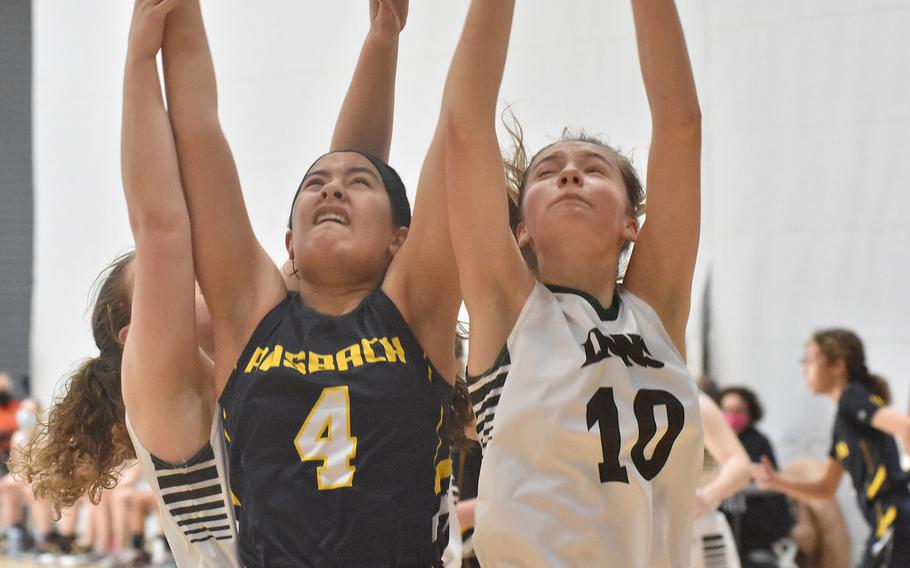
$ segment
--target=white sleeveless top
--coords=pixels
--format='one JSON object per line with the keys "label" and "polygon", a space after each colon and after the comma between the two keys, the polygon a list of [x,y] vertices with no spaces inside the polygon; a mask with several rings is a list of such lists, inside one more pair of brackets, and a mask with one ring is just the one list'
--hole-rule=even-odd
{"label": "white sleeveless top", "polygon": [[139,441],[127,416],[126,423],[144,477],[158,497],[161,524],[178,568],[240,568],[237,552],[237,528],[228,481],[223,427],[220,407],[216,407],[209,443],[184,465],[170,465],[151,455]]}
{"label": "white sleeveless top", "polygon": [[689,566],[695,492],[703,457],[703,440],[697,391],[684,363],[654,311],[643,301],[620,288],[608,310],[587,294],[537,283],[527,300],[496,364],[487,374],[468,378],[480,438],[484,449],[479,485],[474,544],[482,566],[595,566],[609,568],[675,568]]}

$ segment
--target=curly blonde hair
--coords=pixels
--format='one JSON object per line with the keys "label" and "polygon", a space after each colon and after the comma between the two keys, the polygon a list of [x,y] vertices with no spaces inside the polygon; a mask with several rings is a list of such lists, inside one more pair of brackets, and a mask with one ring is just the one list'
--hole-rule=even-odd
{"label": "curly blonde hair", "polygon": [[49,499],[58,518],[62,509],[68,508],[85,494],[97,505],[103,490],[113,488],[125,461],[136,457],[127,431],[121,385],[122,346],[118,337],[120,330],[130,322],[130,299],[125,283],[126,268],[135,256],[130,252],[120,256],[101,273],[92,316],[92,328],[99,355],[87,360],[67,379],[64,394],[56,400],[49,413],[46,423],[40,423],[33,438],[9,464],[14,475],[30,485],[37,499]]}

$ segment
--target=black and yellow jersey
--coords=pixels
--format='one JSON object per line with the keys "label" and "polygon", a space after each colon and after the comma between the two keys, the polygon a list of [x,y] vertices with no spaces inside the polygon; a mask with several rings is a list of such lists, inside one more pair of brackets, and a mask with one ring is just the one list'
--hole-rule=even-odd
{"label": "black and yellow jersey", "polygon": [[875,532],[884,532],[894,520],[895,511],[893,505],[894,501],[908,496],[908,483],[910,476],[900,467],[900,454],[895,440],[892,436],[873,427],[871,423],[876,413],[884,405],[884,401],[856,383],[850,383],[839,399],[838,410],[834,426],[832,443],[829,454],[831,458],[839,461],[851,477],[857,496],[860,508]]}
{"label": "black and yellow jersey", "polygon": [[438,566],[447,537],[448,520],[444,504],[452,469],[446,432],[452,389],[430,363],[396,306],[379,288],[350,313],[338,317],[320,314],[306,307],[296,293],[292,293],[261,320],[239,360],[221,397],[228,450],[230,486],[239,524],[240,558],[246,567],[347,567]]}

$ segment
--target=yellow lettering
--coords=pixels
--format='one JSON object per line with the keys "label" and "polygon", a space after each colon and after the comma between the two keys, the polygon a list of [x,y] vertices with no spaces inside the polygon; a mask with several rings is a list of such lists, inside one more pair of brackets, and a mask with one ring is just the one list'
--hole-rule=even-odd
{"label": "yellow lettering", "polygon": [[307,351],[301,351],[297,353],[286,352],[283,366],[290,368],[295,369],[300,373],[305,375],[307,372],[306,367]]}
{"label": "yellow lettering", "polygon": [[349,366],[358,367],[363,365],[363,360],[359,344],[355,344],[338,352],[336,356],[337,364],[338,371],[348,371]]}
{"label": "yellow lettering", "polygon": [[310,373],[313,373],[319,371],[328,371],[335,370],[334,359],[333,355],[326,355],[310,352],[308,365]]}
{"label": "yellow lettering", "polygon": [[374,338],[369,340],[364,338],[361,343],[365,359],[367,363],[383,362],[387,360],[380,356],[378,358],[373,350],[372,345],[378,341],[378,339]]}
{"label": "yellow lettering", "polygon": [[245,373],[249,373],[255,369],[259,369],[262,363],[269,351],[267,347],[265,348],[257,348],[251,358],[245,370]]}
{"label": "yellow lettering", "polygon": [[400,363],[406,363],[405,354],[400,341],[399,337],[392,337],[391,342],[386,338],[381,338],[380,341],[385,350],[387,360],[391,363],[396,362],[396,358]]}
{"label": "yellow lettering", "polygon": [[260,367],[260,371],[266,371],[273,368],[278,367],[281,365],[284,349],[281,345],[276,345],[272,352],[262,363]]}

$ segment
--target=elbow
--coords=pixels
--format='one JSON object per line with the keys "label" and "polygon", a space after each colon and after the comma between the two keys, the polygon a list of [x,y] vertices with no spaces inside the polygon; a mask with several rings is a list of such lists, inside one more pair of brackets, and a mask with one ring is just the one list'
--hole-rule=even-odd
{"label": "elbow", "polygon": [[696,101],[687,108],[679,109],[671,113],[654,115],[653,127],[655,131],[660,131],[667,135],[675,138],[700,139],[702,128],[702,115],[700,107]]}
{"label": "elbow", "polygon": [[210,144],[213,137],[223,137],[219,118],[216,110],[196,112],[182,112],[173,106],[169,110],[172,129],[175,140],[178,144],[196,144],[205,145]]}
{"label": "elbow", "polygon": [[732,465],[736,473],[735,478],[735,491],[739,491],[746,488],[749,484],[752,478],[752,465],[746,453],[742,451],[742,455],[738,455]]}
{"label": "elbow", "polygon": [[440,128],[447,142],[462,140],[468,130],[467,125],[470,122],[466,112],[457,105],[446,105],[441,116]]}
{"label": "elbow", "polygon": [[173,208],[165,208],[155,211],[146,211],[138,213],[130,213],[129,218],[132,231],[136,241],[153,239],[157,241],[169,240],[175,238],[189,241],[191,233],[189,218],[185,209]]}
{"label": "elbow", "polygon": [[479,133],[486,132],[495,127],[495,124],[488,123],[477,115],[464,109],[448,108],[443,111],[441,127],[447,150],[447,156],[453,150],[458,153],[471,146]]}

